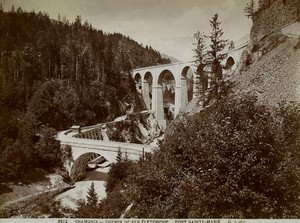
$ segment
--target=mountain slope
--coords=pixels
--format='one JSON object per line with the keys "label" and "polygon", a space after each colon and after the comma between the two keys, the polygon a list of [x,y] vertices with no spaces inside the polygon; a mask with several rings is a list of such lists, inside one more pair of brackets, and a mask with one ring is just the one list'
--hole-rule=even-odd
{"label": "mountain slope", "polygon": [[247,94],[257,95],[259,103],[275,106],[282,102],[289,102],[293,101],[300,102],[300,59],[299,39],[295,38],[287,37],[281,34],[276,36],[270,36],[263,41],[260,42],[260,49],[264,49],[264,55],[257,58],[257,52],[252,53],[252,59],[256,61],[249,66],[248,70],[237,75],[232,79],[235,83],[234,91],[234,95],[239,96]]}
{"label": "mountain slope", "polygon": [[[62,90],[68,89],[70,94],[76,95],[81,103],[86,105],[85,111],[89,110],[91,114],[84,114],[79,117],[77,112],[77,116],[63,124],[60,128],[65,128],[74,123],[85,124],[91,124],[97,122],[110,120],[124,113],[124,108],[128,103],[135,104],[135,110],[144,109],[142,100],[136,91],[134,83],[129,72],[134,68],[154,65],[162,63],[169,63],[170,61],[161,57],[160,53],[149,47],[144,47],[133,40],[118,33],[106,34],[101,30],[95,30],[87,21],[83,24],[79,15],[72,24],[66,18],[52,21],[46,13],[23,12],[20,8],[16,11],[13,10],[9,12],[0,11],[0,60],[0,103],[9,110],[19,110],[24,111],[38,88],[48,81],[57,82],[60,86],[64,86]],[[106,98],[104,104],[109,106],[102,106],[102,116],[95,113],[96,106],[92,105],[99,97]],[[11,98],[14,98],[16,103],[12,103]],[[93,101],[88,100],[92,97]]]}
{"label": "mountain slope", "polygon": [[131,76],[130,71],[134,68],[155,65],[161,63],[169,63],[170,61],[161,57],[160,53],[149,47],[144,47],[133,40],[118,33],[108,34],[94,28],[88,22],[82,23],[81,17],[77,16],[74,22],[70,23],[65,17],[57,20],[50,19],[46,13],[25,12],[20,8],[5,13],[0,6],[0,157],[0,182],[14,179],[27,180],[26,174],[32,172],[34,168],[41,168],[47,171],[62,165],[60,145],[53,137],[57,131],[69,128],[75,124],[84,126],[112,120],[116,117],[125,114],[128,109],[139,111],[146,108],[140,94],[136,89],[135,83]]}
{"label": "mountain slope", "polygon": [[167,58],[172,62],[170,63],[176,63],[181,61],[176,58],[171,56],[165,55],[167,54],[162,54],[162,57]]}

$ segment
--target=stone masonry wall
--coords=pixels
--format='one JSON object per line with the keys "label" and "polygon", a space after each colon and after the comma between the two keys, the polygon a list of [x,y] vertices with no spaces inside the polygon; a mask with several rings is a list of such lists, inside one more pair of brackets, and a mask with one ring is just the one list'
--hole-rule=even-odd
{"label": "stone masonry wall", "polygon": [[265,35],[271,33],[272,31],[276,31],[280,30],[284,26],[294,22],[299,18],[299,14],[300,0],[273,0],[269,6],[262,10],[255,13],[252,18],[253,24],[250,34],[251,40],[253,42],[255,42],[261,38]]}

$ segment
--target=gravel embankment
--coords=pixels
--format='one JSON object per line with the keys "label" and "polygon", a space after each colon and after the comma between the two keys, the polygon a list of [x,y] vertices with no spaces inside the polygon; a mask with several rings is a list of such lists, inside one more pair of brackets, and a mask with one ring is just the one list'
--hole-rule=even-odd
{"label": "gravel embankment", "polygon": [[295,101],[300,103],[300,49],[294,47],[298,45],[300,40],[297,38],[287,38],[284,42],[272,49],[253,63],[247,71],[233,77],[233,81],[235,82],[234,93],[233,95],[239,97],[242,95],[248,94],[257,95],[259,103],[272,106],[276,106],[281,102],[286,102]]}

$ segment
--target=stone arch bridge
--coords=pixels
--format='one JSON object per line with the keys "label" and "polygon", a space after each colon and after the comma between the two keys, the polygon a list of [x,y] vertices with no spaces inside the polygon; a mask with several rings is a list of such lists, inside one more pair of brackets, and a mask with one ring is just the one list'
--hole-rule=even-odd
{"label": "stone arch bridge", "polygon": [[[154,112],[155,116],[162,128],[166,128],[166,121],[164,117],[164,104],[163,99],[164,85],[162,81],[166,73],[171,74],[175,83],[175,88],[174,113],[175,117],[179,112],[181,108],[185,107],[188,101],[188,72],[192,72],[193,85],[198,82],[195,73],[197,73],[198,68],[196,66],[194,61],[190,61],[186,62],[181,62],[147,67],[135,69],[132,72],[132,76],[136,82],[136,86],[138,90],[142,95],[146,105],[148,109],[150,109]],[[228,54],[226,59],[222,63],[225,69],[225,74],[235,69],[243,51],[247,45],[247,43],[243,43],[231,51],[227,51]],[[211,79],[209,76],[208,83],[208,89],[211,85]],[[193,98],[197,87],[193,86]]]}
{"label": "stone arch bridge", "polygon": [[84,177],[85,170],[88,164],[97,164],[97,161],[105,161],[109,164],[115,163],[119,151],[122,151],[123,157],[126,153],[127,158],[133,160],[138,160],[146,153],[152,152],[158,146],[153,146],[145,144],[141,144],[122,142],[108,141],[101,129],[105,125],[114,124],[123,120],[120,120],[109,123],[105,123],[81,128],[80,131],[75,131],[71,129],[57,133],[57,138],[60,142],[63,152],[68,145],[71,150],[70,152],[71,156],[68,160],[66,160],[64,165],[69,173],[72,180],[76,181]]}
{"label": "stone arch bridge", "polygon": [[136,82],[137,88],[142,94],[147,108],[154,111],[155,116],[162,128],[166,128],[166,122],[164,117],[163,96],[163,87],[165,87],[162,80],[167,72],[172,75],[173,79],[175,82],[175,100],[174,115],[178,114],[180,109],[186,105],[188,101],[187,86],[187,73],[190,68],[194,74],[195,69],[194,62],[190,61],[191,62],[184,62],[154,66],[141,68],[133,70],[132,75]]}

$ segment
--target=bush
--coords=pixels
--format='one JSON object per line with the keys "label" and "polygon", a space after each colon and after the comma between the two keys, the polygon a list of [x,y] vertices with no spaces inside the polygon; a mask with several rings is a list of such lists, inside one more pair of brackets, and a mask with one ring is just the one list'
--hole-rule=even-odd
{"label": "bush", "polygon": [[117,162],[112,164],[108,174],[108,177],[106,185],[106,192],[109,193],[113,191],[115,187],[119,185],[120,184],[124,183],[123,179],[125,179],[129,174],[130,169],[132,165],[132,161],[128,160],[127,157],[124,157],[123,159],[122,155],[121,150],[118,151]]}
{"label": "bush", "polygon": [[97,215],[94,216],[105,218],[120,218],[123,213],[130,203],[128,198],[126,194],[123,189],[126,188],[127,181],[126,181],[128,177],[131,172],[131,169],[135,162],[128,160],[126,153],[124,157],[120,149],[117,156],[117,162],[112,164],[110,171],[109,169],[108,177],[106,185],[107,198],[100,201],[99,208]]}
{"label": "bush", "polygon": [[299,149],[300,121],[300,106],[295,104],[283,105],[272,111],[264,106],[257,105],[255,98],[246,97],[240,100],[231,99],[217,102],[192,117],[187,118],[172,127],[176,130],[166,138],[160,149],[152,155],[147,156],[144,162],[140,161],[128,178],[125,190],[134,204],[127,217],[146,217],[157,218],[166,217],[185,218],[189,217],[196,218],[300,218],[299,184],[300,174],[300,153]]}
{"label": "bush", "polygon": [[109,193],[108,197],[102,200],[99,205],[99,211],[97,216],[98,216],[102,218],[120,218],[121,216],[129,205],[130,204],[120,185],[119,185],[114,188],[116,189]]}
{"label": "bush", "polygon": [[55,129],[47,127],[42,127],[40,131],[40,136],[38,141],[35,145],[35,154],[37,165],[42,168],[46,170],[50,170],[55,167],[62,166],[62,162],[61,158],[62,152],[60,147],[60,143],[59,141],[55,139],[55,137],[57,133]]}
{"label": "bush", "polygon": [[37,169],[32,169],[31,171],[26,173],[22,176],[21,181],[24,183],[28,183],[28,184],[36,182],[45,181],[49,180],[48,179],[46,175],[47,175],[47,172],[45,170],[36,168]]}

